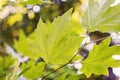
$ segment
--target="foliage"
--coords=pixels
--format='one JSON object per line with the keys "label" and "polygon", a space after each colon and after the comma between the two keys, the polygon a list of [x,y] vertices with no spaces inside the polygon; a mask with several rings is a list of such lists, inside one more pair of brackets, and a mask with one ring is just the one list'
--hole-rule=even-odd
{"label": "foliage", "polygon": [[115,6],[111,7],[111,4],[116,0],[103,0],[105,1],[101,0],[96,1],[98,0],[89,0],[88,5],[88,7],[86,11],[85,11],[83,16],[82,17],[82,23],[85,27],[89,29],[89,31],[94,31],[96,30],[103,31],[107,32],[105,31],[116,31],[114,32],[120,31],[120,26],[119,28],[120,22],[119,24],[120,20],[120,16],[119,13],[120,15],[119,7],[120,9],[120,4],[119,4]]}
{"label": "foliage", "polygon": [[5,80],[6,76],[10,74],[12,70],[12,67],[14,63],[15,59],[11,58],[13,57],[9,55],[10,56],[3,56],[5,57],[0,56],[0,78],[1,80]]}
{"label": "foliage", "polygon": [[[39,54],[40,58],[41,56],[48,65],[48,63],[55,64],[62,64],[68,62],[72,57],[76,51],[77,51],[80,44],[83,39],[83,38],[77,35],[76,35],[71,31],[72,27],[70,22],[70,18],[71,12],[73,10],[70,10],[62,16],[57,18],[51,23],[48,22],[45,24],[40,20],[37,26],[37,28],[35,34],[35,39],[32,46],[30,47],[36,48],[32,51],[36,51],[33,53],[38,54]],[[69,46],[72,45],[74,46]]]}
{"label": "foliage", "polygon": [[110,42],[110,38],[105,39],[102,43],[98,44],[100,45],[95,45],[93,49],[90,51],[88,56],[87,59],[86,59],[82,62],[83,66],[81,70],[88,78],[89,76],[90,78],[91,74],[95,74],[99,75],[103,74],[104,75],[108,75],[108,71],[107,68],[110,67],[118,67],[120,66],[119,62],[120,64],[120,60],[118,60],[112,59],[112,56],[116,54],[119,54],[120,47],[115,45],[116,46],[109,47]]}
{"label": "foliage", "polygon": [[22,67],[22,74],[29,79],[36,79],[40,77],[44,74],[43,72],[45,64],[46,63],[41,62],[41,63],[34,64],[36,63],[34,61],[30,61],[27,63],[23,63],[21,69]]}
{"label": "foliage", "polygon": [[[0,64],[0,78],[1,80],[5,80],[6,76],[11,80],[15,79],[19,79],[22,75],[24,79],[25,78],[32,80],[36,80],[40,78],[44,79],[61,80],[77,80],[82,79],[82,76],[91,77],[89,76],[95,75],[99,76],[102,75],[109,76],[108,73],[108,68],[110,67],[114,68],[116,67],[120,67],[120,60],[116,60],[111,57],[116,54],[118,54],[119,56],[120,50],[120,46],[116,45],[110,46],[111,40],[111,36],[108,38],[104,37],[92,42],[103,41],[96,45],[89,51],[89,53],[85,52],[85,55],[87,55],[87,57],[83,55],[82,56],[79,54],[83,54],[84,51],[82,51],[90,42],[89,43],[85,42],[84,38],[91,37],[89,33],[96,31],[98,31],[105,32],[109,34],[110,31],[116,32],[120,32],[120,12],[119,7],[120,9],[120,4],[111,7],[111,4],[115,1],[113,0],[88,0],[88,4],[87,8],[83,14],[79,14],[79,11],[76,9],[71,9],[69,10],[61,16],[56,17],[58,18],[50,19],[52,21],[45,20],[40,18],[37,25],[32,33],[28,35],[21,30],[20,29],[19,34],[14,41],[14,46],[13,46],[18,53],[16,54],[20,55],[21,53],[22,57],[27,57],[28,59],[20,64],[20,63],[16,66],[15,66],[13,57],[8,54],[7,55],[9,56],[5,56],[0,52]],[[20,23],[19,25],[27,23],[30,25],[28,26],[33,26],[33,22],[31,23],[30,24],[26,17],[24,18],[25,14],[26,14],[28,9],[26,10],[23,5],[29,6],[31,5],[40,4],[44,1],[40,0],[31,0],[25,1],[21,0],[20,3],[21,3],[18,7],[18,9],[15,14],[13,14],[4,21],[6,22],[7,20],[7,25],[9,25],[9,30],[15,29],[11,27],[14,26],[19,26],[15,24],[17,23],[16,22],[22,22],[23,19],[23,23]],[[84,72],[80,74],[75,73],[78,69],[74,67],[76,62],[81,63],[82,67],[79,71]],[[0,1],[0,6],[4,7],[8,2],[2,3]],[[11,68],[11,67],[14,67],[12,71],[14,73],[10,74]],[[51,5],[52,4],[46,3],[47,6]],[[0,34],[4,32],[0,30]],[[37,23],[36,19],[33,21]],[[71,66],[67,64],[72,64],[72,66]],[[4,30],[5,29],[1,28],[0,29]],[[21,9],[24,9],[23,12]],[[0,36],[0,40],[1,40],[1,36]],[[7,47],[5,46],[3,45],[3,47]],[[0,46],[0,50],[2,50],[1,48]],[[54,74],[51,76],[49,75]],[[20,9],[20,13],[19,12]]]}
{"label": "foliage", "polygon": [[[72,26],[73,25],[71,20],[71,16],[72,9],[70,10],[62,16],[57,18],[51,23],[50,22],[44,23],[40,20],[37,26],[37,28],[35,32],[33,33],[28,37],[27,38],[21,30],[20,33],[19,40],[15,40],[15,48],[21,53],[25,56],[27,56],[31,59],[35,61],[36,59],[40,57],[44,60],[46,64],[63,64],[69,62],[69,60],[73,57],[75,53],[78,49],[82,40],[83,40],[83,37],[81,37],[73,31]],[[28,63],[28,64],[24,65],[24,63],[22,66],[25,70],[28,69],[23,75],[28,78],[32,78],[33,79],[38,78],[37,76],[38,74],[40,78],[40,73],[41,71],[37,73],[36,71],[35,73],[35,75],[29,76],[29,73],[33,71],[35,71],[41,66],[45,67],[44,66],[43,64],[37,67],[35,64],[34,66],[29,69],[29,64],[32,66],[31,63]],[[69,46],[72,44],[73,46]],[[68,43],[72,43],[70,44]],[[23,46],[24,44],[24,48]],[[63,48],[64,47],[66,48]]]}
{"label": "foliage", "polygon": [[65,74],[67,73],[63,74],[58,78],[55,80],[79,80],[81,76],[79,75],[73,75],[66,78],[67,74]]}
{"label": "foliage", "polygon": [[[24,33],[21,31],[20,32],[19,41],[15,40],[15,47],[17,50],[18,51],[24,55],[25,56],[29,56],[31,58],[36,58],[33,56],[37,56],[33,54],[32,53],[30,50],[32,49],[30,49],[30,45],[28,44],[30,44]],[[24,44],[24,48],[23,46]]]}

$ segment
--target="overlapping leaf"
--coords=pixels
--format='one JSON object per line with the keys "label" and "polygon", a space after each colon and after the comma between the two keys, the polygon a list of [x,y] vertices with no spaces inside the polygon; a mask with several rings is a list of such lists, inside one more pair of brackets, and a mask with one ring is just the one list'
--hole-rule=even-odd
{"label": "overlapping leaf", "polygon": [[[22,30],[21,32],[20,30],[20,33],[19,40],[15,40],[15,46],[16,50],[22,54],[23,56],[27,56],[33,59],[38,58],[36,57],[38,56],[33,54],[31,49],[30,46],[30,39],[27,37],[25,35]],[[33,35],[32,33],[31,35]],[[31,36],[30,35],[30,37],[31,37]],[[31,38],[31,40],[32,40],[32,39]]]}
{"label": "overlapping leaf", "polygon": [[69,61],[74,54],[78,49],[82,40],[83,40],[83,38],[79,36],[74,34],[72,31],[71,21],[70,18],[72,10],[70,10],[62,16],[57,18],[51,23],[50,22],[44,23],[40,20],[37,26],[37,28],[35,34],[35,41],[33,43],[32,47],[35,48],[34,51],[35,54],[39,54],[39,56],[40,56],[44,59],[46,63],[61,64]]}
{"label": "overlapping leaf", "polygon": [[100,74],[108,75],[108,71],[107,68],[110,67],[116,67],[120,66],[120,60],[118,60],[112,59],[112,56],[116,54],[119,54],[120,50],[120,47],[115,45],[116,46],[109,47],[110,39],[111,38],[107,38],[107,39],[103,41],[100,45],[95,45],[94,47],[90,52],[87,58],[88,59],[86,59],[82,62],[83,66],[81,70],[88,78],[91,74],[93,74],[102,75]]}
{"label": "overlapping leaf", "polygon": [[33,58],[35,59],[39,57],[42,57],[45,61],[46,63],[50,63],[61,64],[69,61],[73,56],[78,49],[82,40],[83,40],[83,37],[81,37],[74,32],[73,29],[74,23],[73,25],[70,18],[72,10],[69,10],[68,12],[63,15],[64,16],[59,17],[52,22],[54,23],[46,22],[48,23],[44,23],[40,20],[39,22],[36,30],[32,36],[28,37],[25,36],[22,31],[20,32],[19,41],[15,40],[15,48],[25,56],[28,56],[33,59]]}
{"label": "overlapping leaf", "polygon": [[35,62],[31,61],[27,62],[29,63],[23,63],[22,66],[22,74],[29,79],[36,79],[41,77],[42,75],[43,77],[43,72],[45,65],[46,64],[42,62],[40,63],[35,64]]}
{"label": "overlapping leaf", "polygon": [[110,5],[116,0],[89,0],[88,3],[88,7],[83,16],[82,17],[82,24],[90,30],[88,31],[93,31],[97,30],[104,31],[120,31],[120,4],[116,5],[117,6],[110,7]]}

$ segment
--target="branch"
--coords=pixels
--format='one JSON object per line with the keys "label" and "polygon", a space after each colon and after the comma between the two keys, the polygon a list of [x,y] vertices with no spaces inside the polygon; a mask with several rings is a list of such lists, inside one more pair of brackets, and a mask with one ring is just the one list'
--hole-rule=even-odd
{"label": "branch", "polygon": [[[49,73],[43,77],[42,78],[41,80],[43,80],[53,73],[56,72],[67,65],[73,61],[73,59],[80,53],[77,52],[68,62],[58,68],[53,71]],[[82,60],[81,59],[81,61],[82,61]]]}
{"label": "branch", "polygon": [[[53,73],[56,72],[67,65],[72,62],[74,58],[78,55],[81,49],[79,48],[78,52],[66,63],[63,65],[59,67],[53,71],[44,76],[43,76],[41,80],[43,80]],[[80,63],[83,59],[85,58],[81,58]],[[86,45],[84,44],[82,47],[84,47]],[[87,40],[86,41],[87,43]]]}
{"label": "branch", "polygon": [[[41,80],[43,80],[53,73],[56,72],[67,65],[72,62],[74,58],[78,55],[80,51],[78,52],[66,63],[53,71],[44,76],[43,76]],[[92,43],[102,40],[108,37],[110,37],[108,36],[106,37],[105,37],[92,41],[88,43],[85,43],[82,47],[84,47],[84,46],[89,44]],[[83,61],[84,58],[83,57],[80,61],[80,62]],[[118,35],[113,35],[115,36],[111,36],[112,37],[116,36]],[[87,40],[85,41],[87,42]]]}
{"label": "branch", "polygon": [[108,36],[95,40],[88,43],[85,43],[85,45],[86,45],[97,42],[98,41],[104,40],[105,38],[110,37],[118,36],[119,35],[114,35],[112,36]]}

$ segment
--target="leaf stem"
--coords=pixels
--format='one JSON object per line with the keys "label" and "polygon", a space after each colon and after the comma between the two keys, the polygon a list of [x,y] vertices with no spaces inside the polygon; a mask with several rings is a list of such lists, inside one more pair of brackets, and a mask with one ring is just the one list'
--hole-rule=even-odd
{"label": "leaf stem", "polygon": [[44,76],[43,76],[41,80],[43,80],[53,73],[59,70],[67,65],[72,62],[72,61],[78,54],[77,52],[68,62],[63,65],[59,67],[53,71]]}

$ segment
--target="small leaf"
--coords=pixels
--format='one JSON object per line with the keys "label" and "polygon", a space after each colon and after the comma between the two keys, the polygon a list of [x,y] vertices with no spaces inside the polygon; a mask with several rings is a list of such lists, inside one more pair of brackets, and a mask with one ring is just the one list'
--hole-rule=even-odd
{"label": "small leaf", "polygon": [[45,63],[41,62],[36,64],[35,63],[34,61],[30,61],[26,64],[27,63],[23,63],[21,68],[23,72],[22,74],[29,79],[35,79],[39,78],[43,75],[43,71],[45,66]]}
{"label": "small leaf", "polygon": [[99,75],[103,74],[104,75],[108,75],[108,71],[107,68],[110,67],[116,67],[120,66],[120,60],[116,60],[112,59],[112,57],[114,54],[118,54],[120,50],[120,47],[115,45],[111,47],[109,47],[110,42],[110,38],[105,39],[102,43],[98,44],[100,45],[95,45],[94,47],[89,53],[88,57],[82,62],[83,66],[81,70],[87,77],[90,77],[91,74],[95,74]]}
{"label": "small leaf", "polygon": [[112,7],[110,5],[116,0],[89,0],[88,3],[88,7],[86,11],[85,11],[83,16],[82,17],[82,25],[83,23],[84,27],[88,27],[86,28],[90,31],[100,30],[101,31],[120,31],[120,26],[119,28],[120,24],[120,14],[119,16],[120,12],[120,4],[117,5]]}
{"label": "small leaf", "polygon": [[[27,56],[33,59],[36,59],[37,58],[37,55],[35,55],[32,53],[32,51],[31,51],[32,49],[30,48],[30,43],[32,39],[31,39],[31,35],[30,38],[27,38],[23,32],[23,31],[20,31],[20,34],[19,35],[21,35],[19,36],[19,40],[16,40],[14,41],[15,42],[15,45],[14,45],[17,51],[24,55],[23,56]],[[33,34],[31,34],[33,36]],[[31,39],[31,40],[30,40]]]}

